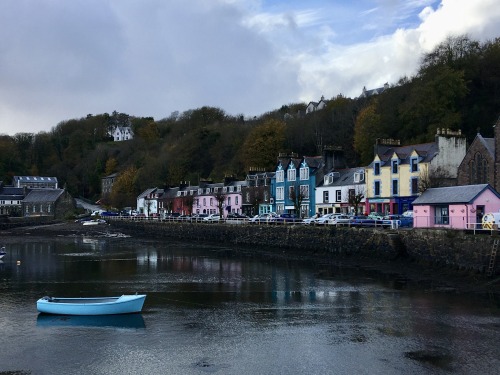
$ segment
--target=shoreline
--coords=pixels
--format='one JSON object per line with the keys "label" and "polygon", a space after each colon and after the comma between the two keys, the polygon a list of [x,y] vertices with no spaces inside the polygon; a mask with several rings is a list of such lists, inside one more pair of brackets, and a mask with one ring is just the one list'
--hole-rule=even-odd
{"label": "shoreline", "polygon": [[[379,260],[364,256],[343,256],[333,255],[329,256],[309,254],[305,255],[298,250],[285,250],[277,252],[258,250],[251,246],[246,250],[246,245],[237,245],[244,250],[238,252],[244,256],[257,256],[266,259],[285,259],[293,261],[306,262],[316,268],[319,274],[327,275],[332,268],[344,268],[356,269],[368,273],[374,272],[390,280],[399,288],[416,288],[441,293],[474,294],[488,296],[497,301],[500,297],[500,277],[489,278],[482,274],[469,271],[460,271],[445,267],[429,266],[421,264],[407,257],[402,257],[391,260]],[[49,237],[66,237],[85,236],[99,238],[135,238],[112,224],[85,226],[77,222],[65,222],[61,223],[13,228],[6,230],[0,230],[0,243],[4,243],[7,239],[11,240],[18,236]],[[151,239],[151,236],[135,236],[136,238]]]}

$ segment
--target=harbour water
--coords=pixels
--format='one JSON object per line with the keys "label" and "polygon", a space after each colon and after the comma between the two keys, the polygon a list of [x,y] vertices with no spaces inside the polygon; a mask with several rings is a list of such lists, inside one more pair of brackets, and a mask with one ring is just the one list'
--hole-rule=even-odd
{"label": "harbour water", "polygon": [[[500,367],[500,303],[492,298],[409,288],[358,270],[342,268],[317,268],[299,263],[250,257],[228,247],[164,241],[150,241],[127,238],[28,238],[3,238],[8,253],[0,264],[0,374],[374,374],[498,374]],[[43,295],[79,297],[120,295],[132,293],[148,294],[142,314],[98,317],[71,317],[38,315],[35,301]]]}

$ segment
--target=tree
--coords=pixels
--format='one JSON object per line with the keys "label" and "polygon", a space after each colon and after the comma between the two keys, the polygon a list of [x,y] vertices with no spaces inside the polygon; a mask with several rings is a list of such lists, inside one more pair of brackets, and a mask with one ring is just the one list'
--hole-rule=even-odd
{"label": "tree", "polygon": [[220,188],[215,192],[214,196],[215,200],[216,200],[219,211],[219,215],[222,220],[223,214],[223,206],[227,196],[224,192],[223,194],[222,188]]}
{"label": "tree", "polygon": [[291,201],[293,201],[295,212],[299,215],[297,216],[302,217],[302,209],[301,211],[303,201],[308,198],[308,185],[302,185],[298,186],[296,182],[295,186],[290,186],[290,192],[289,197]]}
{"label": "tree", "polygon": [[349,189],[348,191],[348,195],[347,199],[349,206],[353,208],[356,216],[358,214],[360,206],[360,205],[365,197],[365,186],[363,185],[356,185],[354,189]]}
{"label": "tree", "polygon": [[373,149],[376,139],[385,136],[379,131],[381,124],[380,117],[377,111],[377,102],[375,99],[373,102],[362,110],[356,118],[354,132],[354,150],[360,155],[361,163],[365,165],[369,163],[373,160]]}
{"label": "tree", "polygon": [[136,187],[137,183],[136,178],[138,169],[132,166],[128,168],[118,175],[114,182],[110,196],[110,201],[114,207],[121,208],[128,206],[134,206],[136,202],[136,198],[138,193]]}
{"label": "tree", "polygon": [[251,167],[263,168],[265,170],[270,170],[275,168],[277,155],[283,150],[283,148],[285,137],[285,123],[279,120],[271,119],[255,127],[250,133],[244,143],[241,152],[241,156],[247,170]]}

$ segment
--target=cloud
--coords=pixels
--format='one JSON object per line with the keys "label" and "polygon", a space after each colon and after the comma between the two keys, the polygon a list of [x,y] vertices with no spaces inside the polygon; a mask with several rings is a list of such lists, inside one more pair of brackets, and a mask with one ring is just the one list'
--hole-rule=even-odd
{"label": "cloud", "polygon": [[500,9],[493,0],[415,0],[403,2],[391,0],[362,0],[354,2],[333,2],[322,0],[300,2],[257,0],[191,0],[188,7],[183,0],[107,0],[68,1],[64,0],[5,0],[0,3],[0,133],[48,131],[60,121],[115,110],[137,116],[167,117],[174,110],[182,111],[207,105],[219,107],[231,114],[258,115],[292,102],[318,100],[322,94],[329,98],[341,93],[347,96],[359,96],[363,87],[372,88],[414,73],[422,53],[429,51],[450,34],[467,34],[482,41],[499,35]]}

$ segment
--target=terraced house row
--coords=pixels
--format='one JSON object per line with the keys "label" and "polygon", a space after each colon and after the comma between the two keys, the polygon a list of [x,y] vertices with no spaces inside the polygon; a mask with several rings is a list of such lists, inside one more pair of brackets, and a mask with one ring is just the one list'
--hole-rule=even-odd
{"label": "terraced house row", "polygon": [[[466,139],[460,132],[447,129],[438,129],[433,142],[402,146],[398,140],[379,138],[374,146],[374,159],[368,166],[348,168],[344,160],[342,148],[337,146],[325,147],[321,156],[299,156],[295,154],[281,154],[277,156],[276,168],[272,171],[250,170],[245,180],[239,181],[229,177],[222,182],[202,181],[196,187],[186,183],[171,189],[149,189],[139,195],[137,201],[138,211],[148,216],[163,216],[173,212],[184,214],[200,214],[221,213],[224,217],[231,213],[244,214],[248,216],[270,212],[295,214],[302,217],[328,213],[367,214],[374,212],[385,214],[400,214],[413,208],[413,202],[431,187],[436,188],[453,187],[457,185],[465,186],[465,191],[478,192],[477,184],[488,184],[495,192],[498,187],[496,168],[500,169],[500,121],[496,122],[494,138],[483,138],[479,133],[467,151]],[[482,206],[483,214],[489,208]]]}

